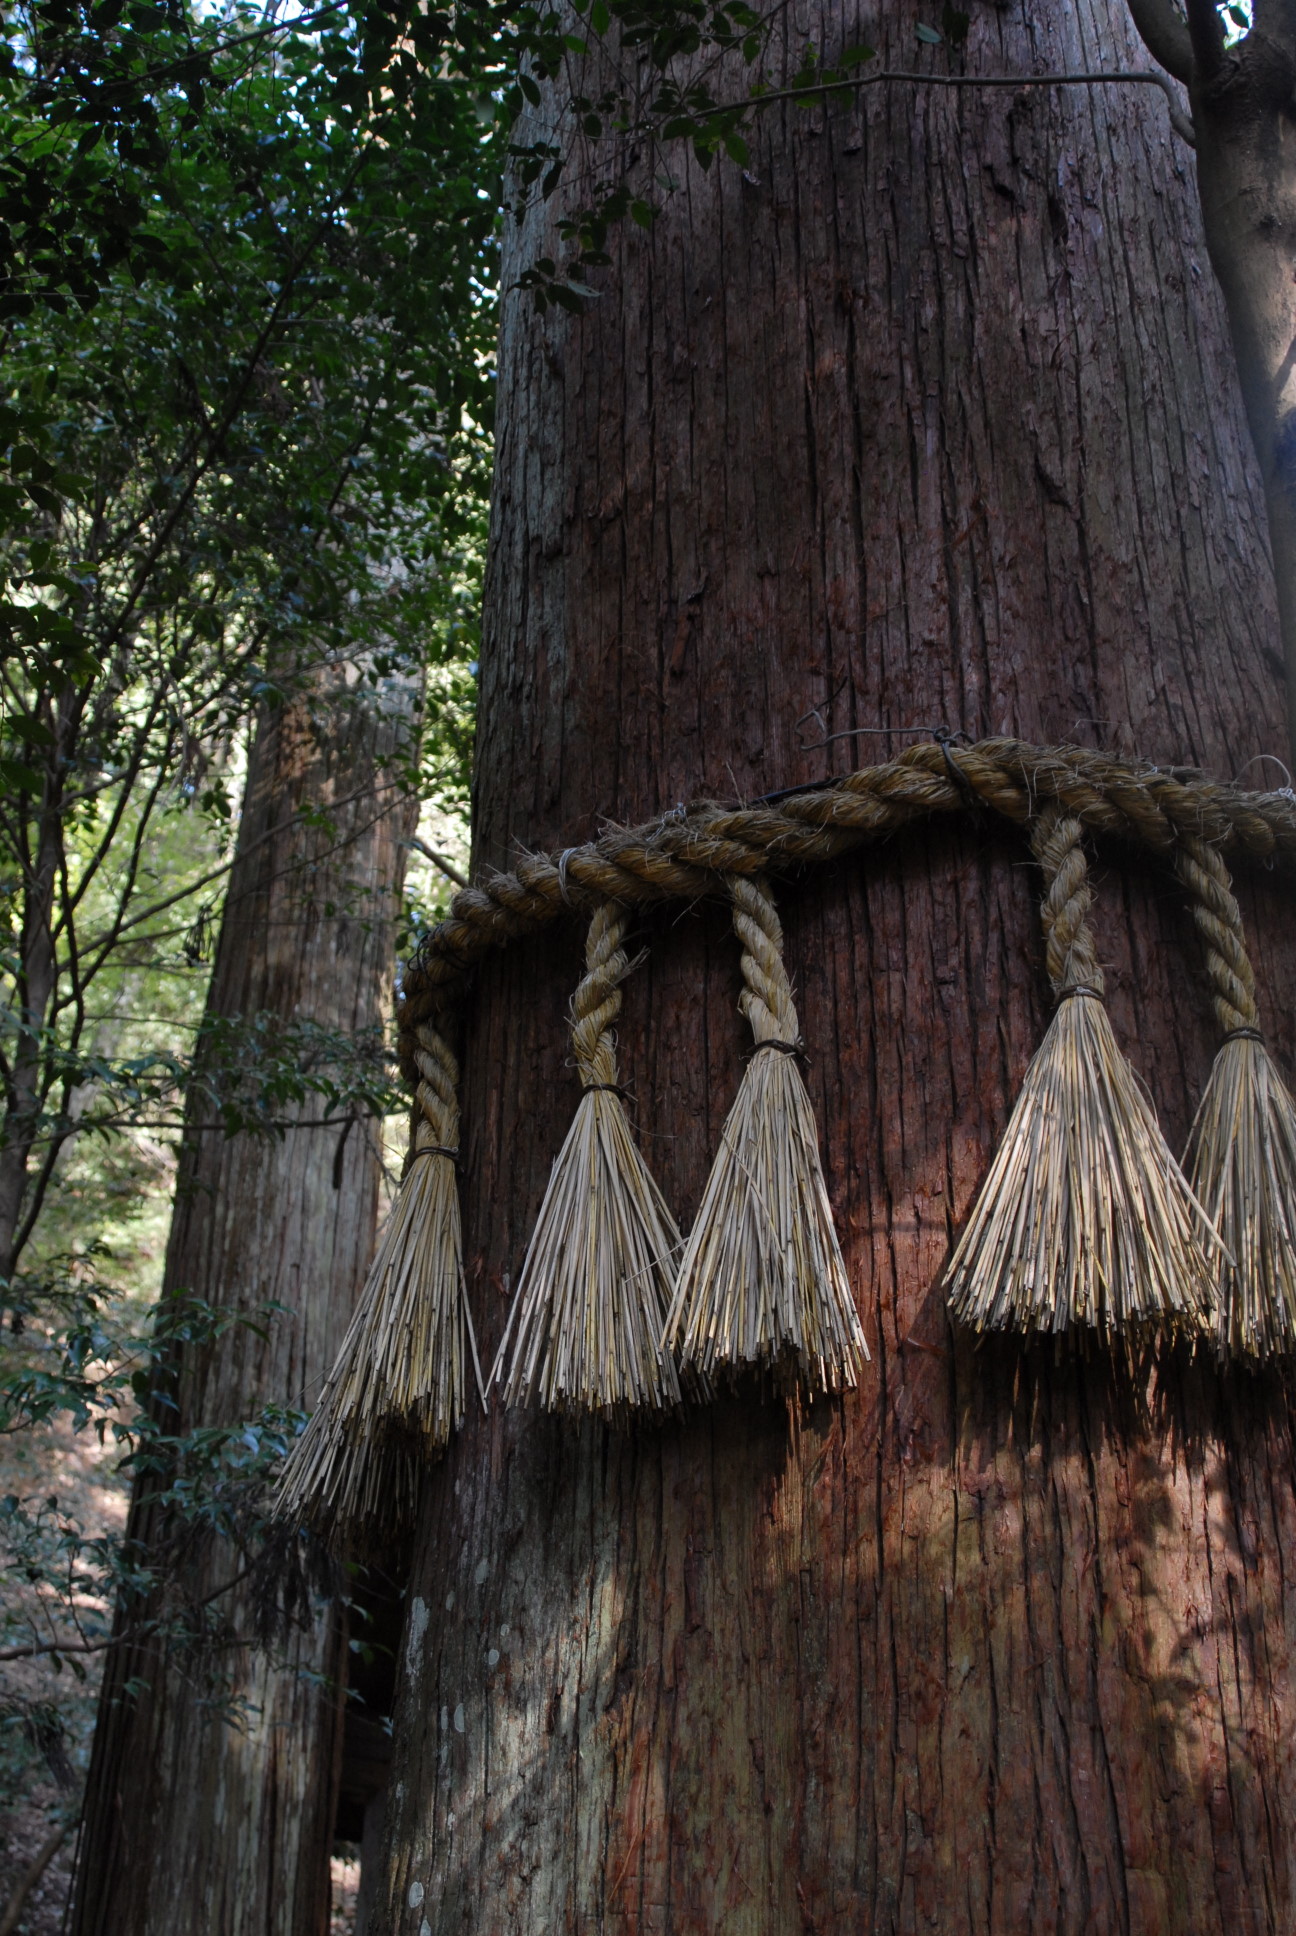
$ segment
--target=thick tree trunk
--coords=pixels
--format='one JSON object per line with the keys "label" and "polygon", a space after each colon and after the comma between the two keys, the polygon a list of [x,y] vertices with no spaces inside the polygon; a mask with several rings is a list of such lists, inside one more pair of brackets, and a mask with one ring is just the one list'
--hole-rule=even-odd
{"label": "thick tree trunk", "polygon": [[1259,0],[1252,10],[1253,29],[1228,48],[1224,18],[1214,0],[1186,0],[1187,19],[1175,0],[1128,0],[1131,15],[1149,53],[1190,91],[1204,236],[1224,297],[1243,397],[1264,487],[1286,680],[1290,757],[1296,766],[1296,372],[1292,352],[1296,337],[1296,9],[1291,0]]}
{"label": "thick tree trunk", "polygon": [[[200,1705],[202,1662],[170,1658],[147,1638],[114,1653],[105,1683],[88,1792],[73,1927],[78,1936],[322,1936],[329,1923],[329,1868],[340,1759],[345,1632],[338,1607],[320,1600],[311,1625],[277,1657],[242,1648],[227,1666],[238,1710],[234,1726]],[[304,704],[265,721],[254,747],[236,864],[221,930],[207,1012],[218,1017],[266,1016],[360,1033],[380,1029],[393,966],[393,923],[410,815],[383,762],[410,721],[335,699],[322,704],[315,734]],[[186,1143],[164,1284],[246,1312],[277,1299],[289,1312],[259,1333],[236,1328],[214,1348],[190,1354],[179,1368],[179,1430],[246,1419],[268,1403],[310,1406],[339,1345],[372,1249],[381,1173],[371,1125],[290,1128],[281,1140],[203,1132],[211,1120],[200,1112]],[[231,1578],[235,1558],[219,1547],[200,1558],[197,1598]],[[147,1544],[156,1527],[147,1493],[134,1503],[130,1532]],[[238,1588],[222,1606],[234,1628],[247,1632],[251,1611]],[[329,815],[332,825],[302,826],[301,809]],[[324,1104],[309,1098],[298,1114],[318,1121]]]}
{"label": "thick tree trunk", "polygon": [[[938,1279],[1047,1016],[1033,872],[1020,839],[973,825],[922,829],[780,890],[832,1200],[873,1356],[857,1394],[797,1409],[750,1389],[666,1426],[620,1432],[501,1413],[473,1418],[428,1481],[402,1652],[385,1882],[370,1930],[402,1935],[898,1931],[1285,1936],[1296,1921],[1294,1599],[1285,1557],[1296,1537],[1290,1392],[1278,1374],[1226,1377],[1167,1354],[1143,1391],[1106,1363],[953,1335]],[[650,235],[628,234],[604,293],[580,319],[506,300],[477,791],[477,864],[587,839],[603,816],[635,822],[697,795],[752,797],[885,756],[908,741],[873,737],[802,750],[818,728],[939,727],[1095,744],[1233,775],[1286,741],[1262,498],[1185,151],[1151,89],[954,93],[896,85],[848,107],[769,113],[746,169],[691,170]],[[490,961],[473,983],[464,1048],[466,1260],[483,1355],[493,1350],[547,1174],[576,1102],[562,1015],[580,968],[581,920]],[[653,1167],[687,1225],[741,1070],[737,948],[720,909],[644,920],[651,959],[627,988],[619,1058]],[[1114,1022],[1180,1142],[1215,1047],[1189,923],[1167,878],[1107,854],[1095,918]],[[1140,64],[1115,4],[975,10],[966,66],[986,72]],[[1293,921],[1285,894],[1249,880],[1242,890],[1275,1047],[1293,1051]],[[793,8],[786,41],[868,37],[889,65],[914,66],[915,8],[889,0],[883,14]]]}
{"label": "thick tree trunk", "polygon": [[1291,759],[1296,766],[1296,360],[1292,357],[1296,336],[1296,7],[1266,7],[1271,31],[1254,30],[1233,54],[1211,44],[1222,32],[1219,16],[1199,36],[1192,98],[1204,229],[1212,263],[1224,294],[1245,404],[1265,489],[1279,613],[1286,663]]}

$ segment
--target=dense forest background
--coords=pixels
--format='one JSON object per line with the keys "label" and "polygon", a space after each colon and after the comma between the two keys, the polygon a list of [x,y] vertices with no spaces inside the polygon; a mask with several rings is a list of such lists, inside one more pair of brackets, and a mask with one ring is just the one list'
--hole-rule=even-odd
{"label": "dense forest background", "polygon": [[[0,1394],[0,1798],[8,1891],[76,1819],[115,1597],[160,1561],[124,1539],[130,1483],[163,1458],[190,1527],[240,1518],[240,1537],[256,1538],[265,1475],[297,1422],[292,1415],[239,1419],[181,1442],[150,1395],[165,1353],[218,1332],[227,1319],[210,1301],[159,1296],[180,1126],[200,1084],[226,1135],[279,1140],[351,1123],[380,1146],[398,1099],[387,1044],[256,1013],[204,1023],[204,1004],[257,725],[281,710],[391,714],[386,788],[426,803],[395,911],[390,882],[356,882],[349,918],[363,926],[397,917],[398,951],[435,915],[463,847],[490,423],[498,128],[479,79],[429,76],[377,98],[372,72],[391,73],[394,21],[375,33],[341,7],[298,22],[273,11],[146,6],[7,10],[0,91],[4,374],[0,540],[4,568],[0,852],[4,912]],[[33,1891],[25,1928],[58,1926],[71,1863],[69,1834]],[[337,847],[344,893],[350,822],[317,810],[299,865],[318,871]],[[211,1645],[210,1619],[169,1614],[180,1649]]]}
{"label": "dense forest background", "polygon": [[[349,798],[292,806],[301,880],[329,879],[327,917],[390,933],[388,985],[466,867],[480,601],[491,472],[496,311],[502,292],[573,312],[600,301],[616,226],[647,229],[681,186],[672,157],[743,170],[754,116],[793,94],[813,104],[870,76],[868,46],[791,42],[790,13],[706,0],[520,7],[193,5],[187,0],[55,0],[0,8],[0,565],[0,1304],[0,1901],[27,1876],[23,1929],[54,1931],[63,1916],[102,1666],[122,1637],[120,1608],[140,1604],[205,1703],[235,1729],[247,1721],[218,1663],[232,1639],[221,1606],[163,1590],[196,1538],[225,1540],[254,1566],[265,1547],[267,1485],[305,1414],[294,1404],[186,1428],[170,1395],[177,1364],[236,1325],[259,1337],[293,1320],[280,1304],[249,1312],[162,1280],[181,1141],[201,1133],[277,1145],[297,1136],[364,1137],[394,1179],[405,1111],[390,1040],[267,1011],[212,1013],[207,998],[259,735],[288,715],[324,748],[347,719],[383,723],[382,769],[357,818]],[[972,16],[934,4],[915,33],[907,80],[961,81]],[[356,828],[414,802],[419,816],[390,877],[347,877]],[[508,293],[498,287],[500,242],[564,185],[554,255],[526,255]],[[130,1490],[144,1483],[166,1504],[171,1544],[147,1548],[127,1533]],[[357,1886],[354,1851],[335,1854],[336,1928]],[[1223,47],[1246,38],[1249,9],[1207,8]],[[562,125],[547,120],[548,83],[564,77]],[[762,80],[772,42],[791,85]]]}

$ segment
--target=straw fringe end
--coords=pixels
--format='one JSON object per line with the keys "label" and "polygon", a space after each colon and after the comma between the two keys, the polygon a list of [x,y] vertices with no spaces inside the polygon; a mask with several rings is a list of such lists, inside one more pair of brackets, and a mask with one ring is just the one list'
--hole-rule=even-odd
{"label": "straw fringe end", "polygon": [[633,1138],[618,1094],[602,1087],[586,1087],[552,1171],[490,1383],[500,1376],[511,1343],[512,1353],[502,1391],[510,1406],[538,1400],[547,1410],[619,1414],[634,1409],[662,1409],[680,1404],[681,1392],[675,1364],[659,1343],[681,1241],[674,1219]]}
{"label": "straw fringe end", "polygon": [[386,1527],[408,1518],[416,1504],[418,1473],[429,1454],[443,1447],[462,1421],[466,1390],[465,1347],[468,1319],[463,1279],[460,1211],[453,1161],[426,1148],[406,1172],[356,1310],[317,1407],[286,1463],[275,1499],[277,1516],[306,1520],[323,1533],[355,1534],[376,1524]]}
{"label": "straw fringe end", "polygon": [[1217,1285],[1216,1340],[1221,1355],[1255,1359],[1296,1350],[1296,1105],[1262,1040],[1248,1033],[1226,1040],[1218,1052],[1191,1132],[1187,1158],[1193,1188],[1219,1231],[1222,1247],[1216,1260]]}
{"label": "straw fringe end", "polygon": [[1077,992],[1061,1002],[1026,1075],[1006,1133],[947,1271],[951,1315],[979,1331],[1011,1329],[1058,1334],[1074,1329],[1094,1331],[1106,1337],[1131,1328],[1198,1334],[1213,1313],[1212,1270],[1206,1254],[1220,1242],[1161,1134],[1154,1112],[1114,1037],[1105,1008],[1093,995]]}
{"label": "straw fringe end", "polygon": [[721,1142],[684,1256],[663,1339],[679,1350],[682,1365],[706,1376],[748,1365],[789,1363],[809,1386],[831,1391],[854,1386],[869,1354],[835,1231],[823,1173],[813,1112],[800,1071],[790,1054],[756,1054],[749,1063],[721,1135]]}

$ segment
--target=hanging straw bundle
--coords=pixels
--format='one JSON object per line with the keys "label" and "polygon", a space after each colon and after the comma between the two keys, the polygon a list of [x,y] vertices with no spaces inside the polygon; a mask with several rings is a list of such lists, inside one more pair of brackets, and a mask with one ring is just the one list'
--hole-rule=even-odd
{"label": "hanging straw bundle", "polygon": [[682,1364],[707,1377],[719,1369],[749,1364],[788,1364],[812,1386],[830,1390],[854,1385],[869,1354],[833,1225],[813,1112],[797,1062],[799,1024],[783,959],[781,926],[769,891],[757,881],[730,877],[745,987],[739,1007],[751,1024],[757,1044],[721,1134],[721,1142],[685,1252],[664,1340],[679,1349]]}
{"label": "hanging straw bundle", "polygon": [[1078,821],[1059,805],[1046,808],[1034,825],[1031,842],[1048,884],[1042,908],[1048,973],[1058,1005],[1045,1039],[1029,1066],[1005,1136],[948,1270],[949,1303],[953,1316],[979,1330],[1011,1328],[1058,1333],[1080,1326],[1109,1336],[1129,1326],[1196,1330],[1210,1316],[1213,1300],[1211,1271],[1201,1244],[1218,1242],[1163,1138],[1152,1109],[1116,1042],[1102,999],[1103,981],[1086,918],[1092,899]]}
{"label": "hanging straw bundle", "polygon": [[631,1135],[617,1083],[613,1025],[622,1005],[621,984],[634,968],[622,946],[628,921],[626,911],[610,901],[595,909],[587,936],[586,971],[571,1004],[571,1037],[583,1091],[572,1126],[553,1166],[491,1381],[499,1374],[512,1339],[512,1358],[504,1386],[505,1401],[515,1406],[536,1399],[547,1409],[615,1413],[631,1408],[658,1409],[679,1403],[680,1390],[674,1362],[661,1347],[660,1337],[681,1240],[676,1224]]}
{"label": "hanging straw bundle", "polygon": [[1214,1010],[1224,1034],[1189,1139],[1188,1157],[1192,1186],[1218,1230],[1216,1338],[1221,1353],[1250,1358],[1296,1350],[1296,1108],[1259,1031],[1254,978],[1228,873],[1216,850],[1195,837],[1183,836],[1175,854],[1176,872],[1192,894],[1192,915],[1204,942]]}
{"label": "hanging straw bundle", "polygon": [[430,1452],[444,1446],[462,1420],[466,1392],[465,1339],[475,1354],[463,1280],[461,1226],[455,1171],[459,1125],[456,1060],[440,1035],[427,1022],[417,1027],[415,1127],[406,1170],[353,1319],[313,1416],[287,1461],[274,1504],[278,1516],[306,1520],[322,1531],[352,1537],[400,1523],[413,1514],[420,1467]]}

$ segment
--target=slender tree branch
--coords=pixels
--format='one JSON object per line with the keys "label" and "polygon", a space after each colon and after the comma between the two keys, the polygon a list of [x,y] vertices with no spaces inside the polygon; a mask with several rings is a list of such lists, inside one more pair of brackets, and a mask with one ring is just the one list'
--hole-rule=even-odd
{"label": "slender tree branch", "polygon": [[[336,219],[332,210],[317,223],[308,244],[287,269],[271,309],[244,364],[243,372],[216,428],[208,434],[206,456],[196,458],[191,473],[138,566],[129,589],[104,642],[105,650],[122,638],[169,539],[188,508],[202,480],[218,458],[229,433],[241,413],[263,357],[274,336],[296,282]],[[342,188],[349,188],[362,163],[357,160]]]}
{"label": "slender tree branch", "polygon": [[[0,1649],[0,1664],[56,1654],[91,1654],[139,1641],[158,1631],[166,1625],[165,1618],[158,1617],[97,1640],[84,1640],[76,1642],[38,1642],[19,1647]],[[194,1604],[193,1611],[200,1612],[243,1583],[256,1569],[249,1563],[235,1573],[232,1577]],[[236,1638],[232,1644],[240,1644]]]}
{"label": "slender tree branch", "polygon": [[[101,956],[86,970],[84,979],[87,985],[99,971],[109,950],[117,945],[123,935],[227,875],[241,858],[252,853],[267,842],[290,830],[302,816],[292,815],[236,851],[229,859],[168,896],[144,908],[106,933],[86,942],[83,949],[83,960],[95,955]],[[353,843],[366,829],[370,822],[336,842],[325,851],[325,856]],[[330,804],[330,812],[338,811],[374,789],[363,788]],[[400,783],[393,780],[378,788],[377,792],[389,791]],[[383,809],[375,818],[382,818]]]}
{"label": "slender tree branch", "polygon": [[[146,835],[159,799],[169,777],[169,764],[174,738],[174,732],[168,736],[167,747],[159,763],[131,838],[115,911],[106,930],[92,946],[87,943],[82,959],[88,962],[81,979],[82,993],[99,970],[126,924],[127,911],[133,899],[143,857]],[[92,952],[98,959],[90,961]]]}
{"label": "slender tree branch", "polygon": [[417,851],[434,864],[444,875],[461,888],[467,888],[471,885],[469,879],[443,855],[415,835],[409,838],[404,844]]}
{"label": "slender tree branch", "polygon": [[1135,28],[1151,56],[1181,84],[1189,86],[1193,78],[1193,43],[1186,21],[1171,0],[1128,0],[1129,11]]}
{"label": "slender tree branch", "polygon": [[916,70],[882,70],[834,82],[772,90],[742,103],[724,103],[699,112],[694,118],[701,121],[734,113],[738,109],[760,109],[777,103],[802,100],[890,83],[909,83],[939,87],[962,88],[968,87],[1013,88],[1072,85],[1147,84],[1159,88],[1167,97],[1172,127],[1190,145],[1195,146],[1195,132],[1178,99],[1168,74],[1152,70],[1064,71],[1038,74],[964,75],[930,73]]}

